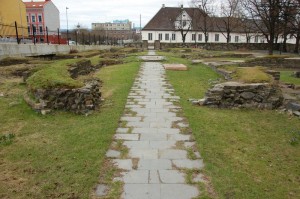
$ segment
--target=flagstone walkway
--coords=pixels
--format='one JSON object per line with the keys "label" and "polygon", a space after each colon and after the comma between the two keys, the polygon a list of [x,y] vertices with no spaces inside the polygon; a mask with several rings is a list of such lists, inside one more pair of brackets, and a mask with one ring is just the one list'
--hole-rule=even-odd
{"label": "flagstone walkway", "polygon": [[[191,134],[182,134],[183,129],[187,128],[188,125],[185,119],[176,114],[182,110],[175,104],[180,98],[174,95],[174,91],[169,83],[165,80],[165,71],[161,63],[157,62],[145,62],[142,65],[138,76],[129,94],[124,114],[121,120],[123,124],[122,127],[118,128],[114,138],[123,141],[122,145],[128,148],[128,153],[125,159],[121,159],[120,152],[112,149],[107,152],[107,157],[112,159],[113,163],[121,170],[121,177],[114,179],[124,182],[124,189],[121,199],[190,199],[199,196],[200,193],[196,185],[186,184],[186,169],[199,169],[203,168],[203,163],[199,153],[191,150],[194,144]],[[201,181],[201,174],[195,176],[192,180],[196,182]],[[147,57],[156,55],[154,51],[150,51]],[[195,157],[189,160],[188,156]]]}

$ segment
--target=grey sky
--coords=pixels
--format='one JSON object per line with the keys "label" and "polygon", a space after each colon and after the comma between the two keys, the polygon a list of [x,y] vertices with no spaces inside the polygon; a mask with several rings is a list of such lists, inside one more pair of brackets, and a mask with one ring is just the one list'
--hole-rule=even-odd
{"label": "grey sky", "polygon": [[[98,22],[111,22],[117,19],[123,20],[124,19],[128,19],[133,22],[138,27],[140,23],[140,13],[142,17],[142,26],[146,25],[147,22],[156,14],[164,3],[167,7],[176,7],[182,4],[187,7],[189,4],[190,0],[51,0],[56,5],[60,12],[61,28],[65,29],[67,27],[66,18],[66,7],[68,7],[68,20],[70,29],[75,27],[78,23],[82,25],[87,28],[91,28],[91,23]],[[30,0],[23,0],[26,1],[32,1]]]}

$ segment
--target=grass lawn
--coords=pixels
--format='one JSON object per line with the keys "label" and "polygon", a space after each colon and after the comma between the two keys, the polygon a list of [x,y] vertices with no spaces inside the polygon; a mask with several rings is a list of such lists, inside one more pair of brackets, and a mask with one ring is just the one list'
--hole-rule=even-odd
{"label": "grass lawn", "polygon": [[215,79],[219,77],[208,67],[202,64],[196,65],[190,65],[187,60],[178,58],[170,57],[173,55],[166,53],[161,53],[169,57],[167,62],[174,63],[174,62],[188,64],[190,70],[186,71],[167,71],[167,76],[170,82],[174,87],[177,95],[181,97],[181,103],[184,113],[188,120],[195,136],[198,147],[206,165],[204,172],[211,177],[213,186],[219,198],[253,199],[254,198],[267,199],[300,198],[300,121],[295,117],[290,117],[286,114],[281,114],[275,111],[243,110],[231,110],[202,107],[193,106],[187,99],[192,98],[202,98],[209,85],[209,79]]}
{"label": "grass lawn", "polygon": [[[4,93],[6,97],[0,97],[0,136],[11,134],[15,135],[10,145],[0,139],[0,198],[89,198],[93,188],[98,181],[99,175],[106,151],[111,142],[113,134],[118,126],[119,119],[124,110],[127,96],[132,85],[139,68],[140,62],[135,61],[121,65],[111,66],[103,68],[96,74],[103,82],[102,93],[105,99],[105,101],[98,111],[89,116],[77,115],[70,113],[56,111],[48,115],[44,116],[38,114],[28,107],[23,100],[23,92],[26,90],[25,85],[21,84],[18,79],[10,79],[0,84],[0,93]],[[60,61],[54,61],[59,65]],[[99,58],[93,58],[94,61]]]}
{"label": "grass lawn", "polygon": [[296,85],[300,85],[300,78],[297,78],[292,76],[293,72],[294,71],[280,71],[280,81],[286,83],[291,83]]}

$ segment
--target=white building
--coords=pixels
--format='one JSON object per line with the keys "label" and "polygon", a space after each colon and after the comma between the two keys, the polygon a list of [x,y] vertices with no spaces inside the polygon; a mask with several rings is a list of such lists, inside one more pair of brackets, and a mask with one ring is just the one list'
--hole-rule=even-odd
{"label": "white building", "polygon": [[100,23],[92,23],[92,29],[95,30],[131,30],[132,28],[132,22],[131,22],[127,19],[125,20],[115,20],[111,23],[112,22]]}
{"label": "white building", "polygon": [[[171,7],[170,7],[165,7],[163,3],[162,8],[157,13],[147,24],[142,30],[142,40],[147,40],[150,44],[158,40],[162,43],[183,43],[182,33],[186,34],[185,43],[205,43],[204,28],[204,15],[208,16],[207,17],[208,30],[207,35],[208,43],[227,43],[227,39],[225,18],[219,17],[210,17],[202,10],[198,8]],[[265,38],[253,24],[249,21],[240,22],[237,18],[232,18],[232,23],[236,25],[231,27],[232,30],[229,39],[229,43],[246,43],[248,38],[248,43],[267,43]],[[288,43],[295,43],[295,39],[288,37]],[[251,26],[246,27],[244,26],[247,22]]]}

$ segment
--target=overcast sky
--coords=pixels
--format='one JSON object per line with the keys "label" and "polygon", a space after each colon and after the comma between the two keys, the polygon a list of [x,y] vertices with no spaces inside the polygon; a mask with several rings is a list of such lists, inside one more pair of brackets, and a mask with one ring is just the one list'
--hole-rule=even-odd
{"label": "overcast sky", "polygon": [[[83,26],[87,28],[91,28],[91,23],[100,22],[111,22],[114,20],[121,20],[128,19],[134,23],[138,27],[140,23],[140,14],[142,17],[142,26],[146,25],[152,17],[156,14],[164,3],[167,7],[176,7],[182,4],[188,8],[190,0],[51,0],[56,5],[60,12],[61,29],[65,29],[67,27],[66,18],[66,7],[68,7],[68,15],[69,29],[74,28],[78,23]],[[22,0],[25,1],[32,1],[30,0]]]}
{"label": "overcast sky", "polygon": [[[78,23],[83,26],[87,28],[91,28],[91,24],[97,22],[111,22],[114,20],[121,20],[128,19],[133,22],[135,26],[139,27],[140,21],[140,14],[142,17],[142,27],[146,25],[151,19],[159,10],[164,3],[168,7],[179,7],[182,3],[185,7],[189,7],[190,0],[52,0],[52,1],[60,11],[60,20],[62,29],[67,29],[66,11],[66,7],[68,7],[68,15],[69,29],[74,28]],[[215,0],[216,4],[218,4],[214,6],[218,6],[222,0]],[[30,0],[22,0],[25,2],[32,1]],[[36,1],[45,1],[43,0],[33,0]]]}

